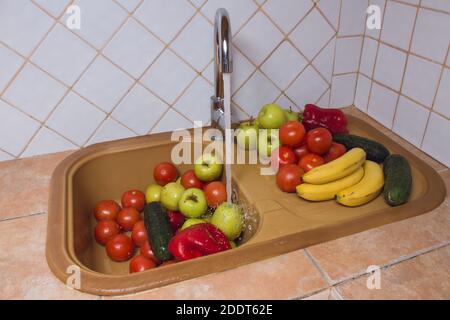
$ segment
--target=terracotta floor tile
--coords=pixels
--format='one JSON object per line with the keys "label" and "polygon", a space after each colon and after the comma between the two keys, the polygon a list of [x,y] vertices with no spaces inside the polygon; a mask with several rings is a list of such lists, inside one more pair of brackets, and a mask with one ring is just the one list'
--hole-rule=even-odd
{"label": "terracotta floor tile", "polygon": [[[371,265],[377,265],[382,266],[406,256],[413,254],[418,251],[445,243],[450,241],[450,199],[448,195],[443,204],[432,212],[353,235],[310,247],[307,250],[331,279],[337,282],[362,273]],[[450,190],[450,169],[442,174],[447,186],[447,190]]]}
{"label": "terracotta floor tile", "polygon": [[345,299],[446,299],[450,299],[450,246],[436,250],[403,262],[381,271],[381,289],[367,289],[367,277],[365,276],[338,286],[338,290]]}
{"label": "terracotta floor tile", "polygon": [[1,246],[0,255],[0,299],[95,299],[99,297],[81,293],[66,287],[53,275],[47,265],[45,255],[46,214],[21,218],[0,222],[0,242]]}
{"label": "terracotta floor tile", "polygon": [[4,219],[32,214],[47,211],[49,184],[52,172],[61,161],[72,152],[63,152],[60,153],[4,162],[0,162],[0,220]]}
{"label": "terracotta floor tile", "polygon": [[119,298],[128,299],[222,299],[228,300],[235,299],[287,299],[299,297],[326,287],[326,283],[322,278],[319,272],[302,250],[294,252],[227,271],[183,282],[147,292]]}
{"label": "terracotta floor tile", "polygon": [[335,291],[335,289],[329,288],[327,289],[322,291],[307,297],[301,300],[341,300],[338,295]]}

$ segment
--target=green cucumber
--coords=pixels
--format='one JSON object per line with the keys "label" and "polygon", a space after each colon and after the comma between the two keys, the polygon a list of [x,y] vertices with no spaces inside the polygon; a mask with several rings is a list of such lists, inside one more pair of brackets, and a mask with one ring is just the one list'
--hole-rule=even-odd
{"label": "green cucumber", "polygon": [[144,221],[147,232],[152,250],[156,257],[157,258],[162,261],[170,260],[172,257],[168,249],[168,244],[171,239],[173,235],[173,232],[165,210],[159,202],[151,202],[146,205],[144,211]]}
{"label": "green cucumber", "polygon": [[385,184],[383,192],[384,198],[387,204],[391,206],[397,206],[406,203],[411,193],[412,179],[411,169],[407,160],[402,155],[394,154],[389,156],[385,159],[383,168],[385,179]]}
{"label": "green cucumber", "polygon": [[333,141],[344,145],[347,150],[358,147],[363,149],[366,153],[366,159],[379,163],[383,163],[386,157],[390,154],[388,150],[385,146],[378,142],[369,139],[364,137],[354,135],[346,134],[337,134],[333,136]]}

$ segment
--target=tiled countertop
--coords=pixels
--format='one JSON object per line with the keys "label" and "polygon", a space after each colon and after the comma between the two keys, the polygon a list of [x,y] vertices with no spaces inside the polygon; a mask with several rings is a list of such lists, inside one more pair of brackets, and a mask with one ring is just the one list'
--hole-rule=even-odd
{"label": "tiled countertop", "polygon": [[[224,272],[213,274],[142,293],[114,298],[141,299],[292,299],[298,298],[315,299],[450,299],[450,170],[373,121],[368,120],[375,126],[417,154],[439,172],[447,185],[447,198],[440,207],[426,214],[279,256]],[[98,299],[102,297],[77,292],[66,287],[50,272],[45,259],[45,246],[48,188],[52,171],[70,152],[56,154],[0,163],[0,273],[0,299]],[[381,267],[381,289],[368,289],[366,284],[368,275],[366,271],[371,264]],[[347,111],[362,117],[367,117],[354,108]]]}

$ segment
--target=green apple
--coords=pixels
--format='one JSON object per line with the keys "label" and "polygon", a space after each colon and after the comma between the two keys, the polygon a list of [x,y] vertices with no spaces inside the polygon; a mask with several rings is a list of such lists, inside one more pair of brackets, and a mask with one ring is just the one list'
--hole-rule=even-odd
{"label": "green apple", "polygon": [[262,128],[269,129],[279,129],[286,121],[286,116],[282,108],[278,104],[272,103],[274,104],[268,104],[262,107],[259,113],[258,117],[259,123]]}
{"label": "green apple", "polygon": [[163,187],[157,184],[152,184],[148,186],[145,193],[146,201],[147,203],[154,202],[159,202],[160,200],[161,192],[163,188]]}
{"label": "green apple", "polygon": [[220,205],[215,211],[213,216],[211,222],[214,225],[219,229],[226,235],[229,240],[233,240],[237,238],[241,234],[243,227],[243,215],[241,211],[237,205],[231,203],[225,202]]}
{"label": "green apple", "polygon": [[174,211],[179,211],[179,202],[185,190],[185,189],[182,185],[175,182],[171,182],[166,185],[162,188],[161,193],[160,199],[161,203],[166,209]]}
{"label": "green apple", "polygon": [[274,150],[280,146],[279,134],[279,130],[275,129],[268,129],[266,130],[261,130],[259,135],[258,142],[258,150],[260,155],[268,159],[271,155],[273,150]]}
{"label": "green apple", "polygon": [[256,126],[254,121],[248,121],[240,124],[239,128],[237,130],[237,135],[236,137],[238,146],[242,149],[249,150],[253,150],[257,148],[258,141],[258,135],[259,129],[257,125]]}
{"label": "green apple", "polygon": [[179,202],[179,210],[185,217],[190,218],[197,218],[201,216],[206,213],[207,209],[207,204],[205,196],[203,190],[196,188],[189,188],[184,191]]}
{"label": "green apple", "polygon": [[210,182],[216,180],[221,176],[223,168],[223,164],[218,157],[210,154],[205,154],[198,158],[195,162],[194,166],[194,170],[196,177],[202,181],[206,182]]}
{"label": "green apple", "polygon": [[204,223],[208,222],[207,221],[203,219],[193,218],[191,218],[186,220],[180,229],[181,230],[183,230],[193,225]]}
{"label": "green apple", "polygon": [[297,112],[293,111],[291,107],[289,109],[285,109],[283,110],[287,121],[299,121],[299,114]]}

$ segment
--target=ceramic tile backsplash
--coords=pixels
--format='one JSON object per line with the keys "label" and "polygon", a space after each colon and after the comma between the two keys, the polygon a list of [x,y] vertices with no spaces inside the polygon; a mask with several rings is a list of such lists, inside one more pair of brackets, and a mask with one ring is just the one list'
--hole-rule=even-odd
{"label": "ceramic tile backsplash", "polygon": [[[301,110],[306,103],[317,103],[325,107],[340,107],[354,105],[445,164],[450,165],[450,157],[433,142],[435,137],[448,131],[450,110],[449,98],[450,86],[449,74],[450,10],[447,0],[216,0],[57,0],[4,0],[0,5],[0,161],[82,147],[93,143],[193,126],[194,119],[209,122],[209,98],[213,92],[214,73],[212,43],[214,16],[217,8],[226,7],[231,16],[234,51],[234,71],[232,75],[232,116],[235,121],[257,115],[261,105],[270,102]],[[370,4],[380,6],[382,30],[369,30],[366,26],[367,9]],[[65,11],[72,3],[81,9],[81,29],[71,29],[65,24],[74,12]]]}

